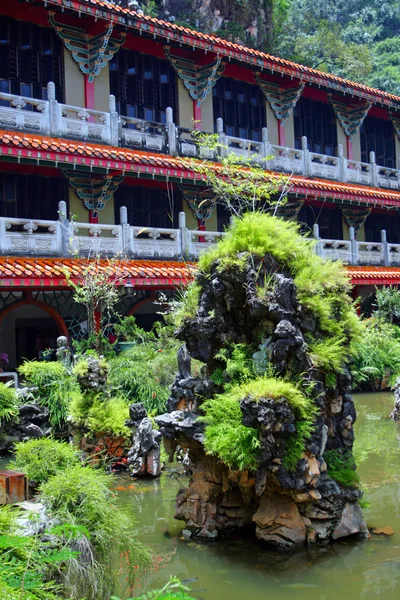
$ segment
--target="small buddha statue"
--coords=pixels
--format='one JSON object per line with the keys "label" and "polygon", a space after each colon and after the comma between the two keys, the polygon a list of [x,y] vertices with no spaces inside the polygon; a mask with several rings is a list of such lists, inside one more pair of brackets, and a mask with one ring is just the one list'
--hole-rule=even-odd
{"label": "small buddha statue", "polygon": [[72,359],[71,352],[68,346],[68,341],[67,337],[63,336],[59,336],[57,339],[57,350],[56,352],[57,360],[62,363],[68,370],[71,366]]}

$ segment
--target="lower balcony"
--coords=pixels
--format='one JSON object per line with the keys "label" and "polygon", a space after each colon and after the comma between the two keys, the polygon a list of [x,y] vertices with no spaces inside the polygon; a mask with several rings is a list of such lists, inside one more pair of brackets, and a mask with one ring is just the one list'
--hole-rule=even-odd
{"label": "lower balcony", "polygon": [[[53,257],[94,256],[125,257],[138,259],[197,260],[200,254],[218,241],[225,233],[214,231],[190,230],[186,227],[185,213],[179,213],[179,225],[177,229],[134,226],[127,222],[127,210],[123,206],[120,211],[120,225],[80,223],[66,219],[66,206],[64,202],[59,202],[59,217],[57,221],[0,217],[0,255]],[[386,239],[386,231],[381,231],[381,242],[356,241],[354,228],[350,227],[350,240],[320,239],[318,225],[314,225],[315,251],[322,257],[333,260],[339,260],[350,265],[383,266],[400,266],[400,244],[389,243]]]}

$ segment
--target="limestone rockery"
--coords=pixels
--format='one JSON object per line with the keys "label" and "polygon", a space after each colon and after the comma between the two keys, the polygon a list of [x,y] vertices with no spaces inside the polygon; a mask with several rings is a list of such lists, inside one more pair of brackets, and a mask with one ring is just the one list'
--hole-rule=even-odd
{"label": "limestone rockery", "polygon": [[[339,455],[351,452],[354,440],[353,425],[357,417],[351,394],[351,378],[346,369],[336,379],[336,384],[326,389],[324,375],[313,367],[305,340],[307,334],[318,335],[316,320],[303,309],[296,297],[296,288],[292,278],[269,254],[261,261],[249,260],[245,269],[237,267],[220,273],[215,263],[209,275],[198,273],[197,282],[201,290],[196,316],[183,322],[176,336],[185,343],[178,352],[179,373],[173,386],[167,413],[156,418],[168,449],[172,453],[177,445],[188,450],[192,470],[188,487],[179,491],[176,501],[176,518],[182,519],[193,536],[212,539],[243,529],[253,530],[258,539],[279,550],[292,550],[299,546],[321,544],[354,534],[368,535],[358,501],[362,494],[358,488],[343,488],[328,475],[323,452],[335,449]],[[294,471],[286,470],[283,465],[286,441],[296,433],[295,418],[289,403],[282,399],[278,402],[270,398],[261,398],[256,402],[244,397],[240,404],[243,425],[259,429],[260,449],[258,466],[255,471],[233,472],[215,456],[206,454],[203,446],[205,425],[200,419],[202,402],[221,391],[210,376],[219,365],[216,355],[226,343],[251,344],[264,338],[264,347],[277,374],[295,377],[304,373],[313,385],[313,399],[319,410],[314,430]],[[191,357],[206,364],[200,377],[191,376]],[[263,296],[257,293],[257,283],[270,280],[269,292]]]}

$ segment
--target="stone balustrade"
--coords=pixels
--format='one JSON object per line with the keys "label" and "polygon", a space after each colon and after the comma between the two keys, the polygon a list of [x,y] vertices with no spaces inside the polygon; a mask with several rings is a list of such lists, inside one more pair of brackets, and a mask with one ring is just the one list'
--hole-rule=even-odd
{"label": "stone balustrade", "polygon": [[[59,205],[59,220],[53,221],[0,217],[0,255],[61,257],[86,256],[108,256],[147,259],[180,260],[197,260],[199,256],[222,237],[225,233],[212,231],[190,230],[186,227],[186,217],[184,212],[179,213],[179,228],[148,227],[134,226],[128,224],[126,207],[120,207],[120,225],[81,223],[66,219],[67,207],[63,200]],[[317,223],[313,228],[316,253],[327,259],[338,260],[350,265],[393,266],[400,266],[400,245],[387,242],[385,230],[381,231],[381,242],[356,241],[354,228],[350,227],[350,240],[321,239]]]}
{"label": "stone balustrade", "polygon": [[271,144],[268,139],[268,131],[265,127],[262,131],[261,142],[238,138],[225,134],[223,120],[217,118],[217,131],[215,135],[216,147],[210,148],[201,143],[201,137],[189,129],[177,126],[174,122],[172,108],[166,108],[166,123],[156,123],[117,114],[115,96],[109,96],[109,111],[105,112],[78,107],[60,103],[56,100],[54,83],[50,82],[47,88],[47,100],[34,99],[0,92],[0,128],[46,135],[76,140],[181,156],[215,160],[228,152],[233,152],[239,157],[261,164],[268,169],[285,173],[360,184],[370,186],[400,190],[400,168],[388,168],[376,164],[375,153],[371,151],[369,164],[344,158],[342,145],[338,145],[338,156],[334,157],[312,152],[308,149],[307,138],[302,137],[302,148],[296,149]]}

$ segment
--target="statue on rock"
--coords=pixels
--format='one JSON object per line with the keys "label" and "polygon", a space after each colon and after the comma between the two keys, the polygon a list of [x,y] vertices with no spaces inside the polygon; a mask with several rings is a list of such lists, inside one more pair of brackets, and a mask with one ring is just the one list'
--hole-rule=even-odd
{"label": "statue on rock", "polygon": [[130,406],[130,419],[126,424],[134,429],[133,438],[133,444],[128,454],[128,460],[129,470],[132,476],[146,475],[159,476],[161,472],[160,447],[162,437],[160,431],[154,430],[152,422],[148,417],[143,404],[139,403]]}
{"label": "statue on rock", "polygon": [[[176,336],[186,344],[178,353],[179,371],[168,404],[168,413],[155,418],[169,447],[176,444],[188,450],[192,472],[188,488],[179,491],[176,502],[176,518],[185,520],[187,529],[195,536],[212,539],[245,528],[253,528],[257,537],[276,549],[290,551],[300,546],[322,544],[353,534],[368,534],[359,505],[361,496],[352,451],[356,413],[351,394],[351,380],[347,365],[351,340],[358,330],[358,319],[349,296],[350,289],[346,273],[340,264],[325,261],[314,253],[311,243],[300,236],[296,225],[263,213],[248,213],[236,219],[222,241],[200,258],[196,279],[183,301],[182,311],[174,310],[178,320]],[[200,377],[190,376],[189,356],[206,364]],[[195,308],[187,299],[198,298]]]}
{"label": "statue on rock", "polygon": [[68,346],[68,341],[67,337],[63,336],[59,336],[57,339],[57,352],[56,350],[57,361],[61,362],[67,369],[71,368],[72,359],[72,355],[71,351]]}

